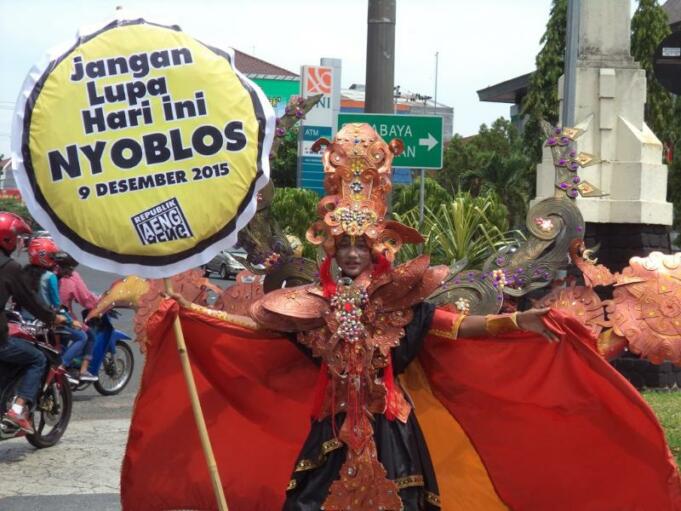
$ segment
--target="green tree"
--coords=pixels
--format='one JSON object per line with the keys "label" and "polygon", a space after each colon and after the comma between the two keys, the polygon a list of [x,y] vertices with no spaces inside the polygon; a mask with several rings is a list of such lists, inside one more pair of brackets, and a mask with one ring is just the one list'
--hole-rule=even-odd
{"label": "green tree", "polygon": [[653,59],[655,51],[660,42],[671,32],[667,14],[658,4],[657,0],[640,0],[631,22],[631,51],[634,58],[646,72],[647,88],[647,96],[645,108],[645,121],[654,133],[665,143],[670,143],[670,131],[672,123],[673,101],[671,94],[664,89],[655,78],[653,70]]}
{"label": "green tree", "polygon": [[296,127],[289,130],[284,137],[283,143],[279,148],[277,152],[277,157],[270,160],[271,174],[271,178],[276,188],[292,188],[296,187],[297,181],[298,135],[299,129]]}
{"label": "green tree", "polygon": [[306,241],[305,235],[308,228],[318,219],[317,212],[317,204],[319,200],[319,196],[313,191],[299,188],[276,188],[273,200],[270,209],[271,215],[276,219],[284,233],[297,236],[304,243],[304,256],[315,259],[315,250],[313,246]]}
{"label": "green tree", "polygon": [[[401,215],[414,208],[418,208],[420,200],[420,178],[411,184],[398,186],[393,193],[393,199],[392,212]],[[448,202],[452,200],[452,195],[446,190],[434,179],[426,177],[424,185],[424,203],[427,208],[434,209],[440,204]]]}
{"label": "green tree", "polygon": [[508,221],[514,226],[518,226],[524,223],[530,197],[529,195],[531,175],[529,171],[531,161],[522,151],[518,150],[505,158],[497,154],[493,154],[483,167],[471,173],[470,177],[479,182],[481,191],[491,192],[502,200],[508,209]]}
{"label": "green tree", "polygon": [[26,206],[21,200],[11,197],[0,198],[0,211],[2,211],[14,213],[20,216],[34,229],[41,229],[41,227],[32,216]]}
{"label": "green tree", "polygon": [[567,12],[568,0],[553,0],[548,22],[544,33],[540,41],[542,47],[536,58],[536,68],[531,77],[528,93],[524,99],[522,107],[522,113],[527,116],[526,124],[524,130],[524,140],[528,153],[534,162],[538,163],[541,159],[542,144],[544,137],[541,127],[541,119],[554,124],[558,124],[559,114],[558,81],[564,70],[564,66],[566,46]]}
{"label": "green tree", "polygon": [[[455,134],[445,147],[443,163],[443,167],[436,175],[437,182],[447,191],[452,195],[456,194],[461,187],[461,179],[462,175],[479,165],[479,154],[478,145],[475,141],[477,136],[463,138],[460,134]],[[483,124],[480,130],[487,127]]]}
{"label": "green tree", "polygon": [[474,197],[486,192],[495,193],[508,208],[510,224],[515,225],[523,223],[534,180],[533,163],[524,150],[522,138],[515,127],[507,119],[499,118],[489,128],[483,124],[478,135],[464,139],[456,135],[448,144],[445,154],[443,170],[436,174],[438,182],[453,195],[459,190],[469,191]]}

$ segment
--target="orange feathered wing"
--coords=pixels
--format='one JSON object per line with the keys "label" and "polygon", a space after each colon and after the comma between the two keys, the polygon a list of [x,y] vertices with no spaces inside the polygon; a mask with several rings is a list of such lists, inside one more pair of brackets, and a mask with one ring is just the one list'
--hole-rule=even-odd
{"label": "orange feathered wing", "polygon": [[[416,403],[416,412],[436,468],[443,508],[447,511],[513,509],[533,510],[612,509],[681,509],[681,483],[657,420],[640,396],[589,346],[588,332],[575,321],[552,313],[548,320],[562,338],[560,345],[549,345],[531,334],[516,334],[499,339],[450,341],[430,335],[419,359],[402,378]],[[235,327],[183,309],[181,321],[230,511],[270,511],[280,509],[296,456],[307,434],[317,369],[289,340]],[[150,342],[140,390],[135,406],[121,478],[121,496],[124,511],[180,509],[217,510],[187,395],[171,326],[177,307],[165,301],[150,323]]]}

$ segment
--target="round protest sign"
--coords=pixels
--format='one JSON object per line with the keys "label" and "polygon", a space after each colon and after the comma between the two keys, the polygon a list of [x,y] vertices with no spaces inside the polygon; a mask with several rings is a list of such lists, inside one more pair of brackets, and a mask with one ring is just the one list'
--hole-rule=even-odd
{"label": "round protest sign", "polygon": [[118,20],[81,35],[72,45],[56,50],[32,70],[24,84],[13,123],[12,146],[16,178],[23,197],[38,222],[51,231],[60,245],[80,260],[102,270],[153,277],[165,277],[207,262],[221,249],[234,245],[238,230],[246,225],[256,210],[257,191],[269,180],[269,154],[274,131],[274,112],[261,90],[235,69],[228,54],[193,39],[174,26],[163,26],[140,19]]}

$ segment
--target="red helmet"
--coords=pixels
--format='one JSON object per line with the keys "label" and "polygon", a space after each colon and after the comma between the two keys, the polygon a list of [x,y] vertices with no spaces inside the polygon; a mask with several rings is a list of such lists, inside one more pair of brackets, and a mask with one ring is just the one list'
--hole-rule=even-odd
{"label": "red helmet", "polygon": [[60,250],[54,241],[51,238],[39,237],[31,240],[28,245],[27,249],[30,263],[34,265],[49,269],[54,268],[57,264],[54,257]]}
{"label": "red helmet", "polygon": [[0,247],[9,254],[15,250],[17,243],[17,236],[23,234],[31,234],[32,231],[28,224],[19,216],[13,213],[7,212],[0,212]]}

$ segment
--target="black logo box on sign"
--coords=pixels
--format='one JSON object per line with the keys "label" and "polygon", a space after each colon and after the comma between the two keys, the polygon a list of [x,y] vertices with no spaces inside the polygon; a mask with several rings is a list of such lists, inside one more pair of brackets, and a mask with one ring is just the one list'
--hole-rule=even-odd
{"label": "black logo box on sign", "polygon": [[191,238],[193,234],[180,205],[176,198],[172,198],[133,216],[131,220],[142,244],[147,245],[181,239]]}

